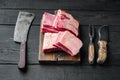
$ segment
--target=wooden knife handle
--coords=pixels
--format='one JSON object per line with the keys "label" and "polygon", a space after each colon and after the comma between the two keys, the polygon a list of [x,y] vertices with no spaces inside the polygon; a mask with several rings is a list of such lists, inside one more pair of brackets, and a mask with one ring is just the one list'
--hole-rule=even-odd
{"label": "wooden knife handle", "polygon": [[107,57],[107,42],[105,41],[99,41],[99,45],[98,56],[97,63],[101,64],[104,63]]}
{"label": "wooden knife handle", "polygon": [[18,68],[21,69],[25,69],[26,67],[26,42],[22,42],[20,46],[20,59],[18,64]]}
{"label": "wooden knife handle", "polygon": [[90,64],[93,64],[94,62],[94,45],[92,44],[90,44],[88,50],[88,59]]}

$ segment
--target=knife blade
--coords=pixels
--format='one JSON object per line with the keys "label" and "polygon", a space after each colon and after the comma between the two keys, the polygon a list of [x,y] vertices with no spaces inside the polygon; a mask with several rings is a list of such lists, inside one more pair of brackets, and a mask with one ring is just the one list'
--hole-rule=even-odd
{"label": "knife blade", "polygon": [[99,40],[98,43],[99,47],[98,54],[97,63],[101,64],[104,63],[107,57],[107,46],[109,34],[108,31],[108,26],[106,25],[102,26],[98,29]]}
{"label": "knife blade", "polygon": [[19,46],[21,46],[20,49],[20,59],[18,64],[18,68],[21,69],[27,68],[26,67],[26,48],[27,36],[29,29],[30,26],[35,16],[33,13],[26,12],[20,11],[18,15],[18,16],[15,27],[14,34],[14,41],[22,44]]}

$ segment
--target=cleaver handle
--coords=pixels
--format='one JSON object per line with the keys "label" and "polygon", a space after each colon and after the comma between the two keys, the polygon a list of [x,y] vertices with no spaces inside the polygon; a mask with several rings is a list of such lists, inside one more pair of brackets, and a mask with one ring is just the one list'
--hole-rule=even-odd
{"label": "cleaver handle", "polygon": [[18,68],[21,69],[25,69],[26,67],[26,42],[22,42],[20,46],[20,59],[18,64]]}
{"label": "cleaver handle", "polygon": [[101,64],[104,63],[107,57],[107,41],[104,41],[100,40],[98,44],[99,44],[98,56],[97,63]]}

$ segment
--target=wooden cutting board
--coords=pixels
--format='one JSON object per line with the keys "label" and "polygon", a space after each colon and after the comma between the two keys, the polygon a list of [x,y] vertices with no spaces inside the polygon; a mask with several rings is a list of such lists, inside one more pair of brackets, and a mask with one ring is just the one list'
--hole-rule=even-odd
{"label": "wooden cutting board", "polygon": [[42,50],[43,43],[44,37],[44,33],[40,32],[40,38],[39,42],[40,40],[39,45],[39,58],[38,58],[40,63],[51,63],[64,64],[69,64],[80,63],[80,59],[81,61],[80,57],[80,53],[79,51],[78,55],[74,56],[72,56],[67,53],[62,51],[60,52],[47,53],[43,53]]}
{"label": "wooden cutting board", "polygon": [[67,53],[62,51],[60,52],[47,53],[43,53],[42,50],[44,38],[44,33],[41,32],[41,31],[40,29],[40,34],[39,43],[39,55],[38,59],[41,64],[43,64],[47,63],[48,65],[48,63],[52,64],[56,63],[54,64],[71,64],[80,63],[80,59],[81,61],[80,56],[80,51],[76,56],[72,56]]}

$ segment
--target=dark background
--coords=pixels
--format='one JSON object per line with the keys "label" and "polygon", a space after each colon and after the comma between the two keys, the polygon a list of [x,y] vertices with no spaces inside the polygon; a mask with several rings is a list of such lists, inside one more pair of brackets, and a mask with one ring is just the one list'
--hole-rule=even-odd
{"label": "dark background", "polygon": [[[0,79],[3,80],[114,80],[119,80],[120,78],[120,26],[120,0],[0,0]],[[45,11],[53,13],[53,11],[59,9],[63,9],[67,11],[71,14],[79,21],[80,21],[81,26],[81,37],[85,37],[84,44],[81,55],[82,59],[82,60],[80,65],[40,65],[38,61],[38,54],[39,48],[38,50],[39,42],[40,21],[42,15]],[[88,26],[89,24],[93,24],[97,27],[105,24],[109,25],[109,45],[108,58],[106,62],[102,65],[99,65],[95,63],[94,65],[89,65],[87,60],[87,56],[88,36]],[[14,42],[13,39],[14,29],[18,14],[18,13],[21,9],[21,11],[26,11],[35,13],[36,17],[31,27],[28,38],[28,68],[26,73],[24,73],[18,70],[17,65],[17,64],[19,60],[19,51],[20,45]]]}

